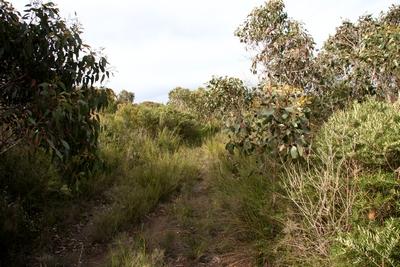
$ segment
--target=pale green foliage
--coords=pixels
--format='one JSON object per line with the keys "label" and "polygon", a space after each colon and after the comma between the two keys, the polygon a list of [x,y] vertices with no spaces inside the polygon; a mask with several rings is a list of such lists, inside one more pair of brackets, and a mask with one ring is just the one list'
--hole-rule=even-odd
{"label": "pale green foliage", "polygon": [[207,87],[207,101],[206,106],[211,112],[220,117],[227,119],[233,116],[237,116],[241,111],[241,110],[246,108],[246,103],[248,99],[249,95],[249,90],[240,79],[232,77],[213,77],[213,79],[208,82]]}
{"label": "pale green foliage", "polygon": [[400,55],[399,45],[400,39],[400,24],[397,18],[400,6],[394,6],[386,13],[382,13],[381,17],[375,18],[370,15],[360,17],[356,23],[346,21],[337,29],[336,33],[327,40],[317,58],[316,64],[320,78],[318,78],[318,89],[327,96],[325,105],[330,105],[344,107],[349,99],[356,99],[361,100],[368,95],[377,95],[381,98],[397,99],[398,95],[398,88],[400,84],[400,67],[399,69]]}
{"label": "pale green foliage", "polygon": [[125,90],[123,90],[118,94],[117,101],[120,103],[128,103],[130,104],[134,102],[135,94],[133,92],[129,92]]}
{"label": "pale green foliage", "polygon": [[146,131],[151,136],[156,137],[163,131],[167,131],[171,132],[171,135],[175,135],[174,139],[181,141],[188,144],[198,144],[210,129],[202,125],[193,115],[176,110],[172,107],[162,105],[156,106],[121,104],[115,114],[105,114],[104,119],[109,120],[103,126],[107,135],[113,135],[116,141],[121,141],[117,139],[126,139],[125,135],[119,133],[127,129],[134,130],[140,129]]}
{"label": "pale green foliage", "polygon": [[176,87],[168,93],[168,105],[172,105],[175,108],[181,111],[189,111],[193,108],[195,100],[194,93],[194,92],[189,89],[180,87]]}
{"label": "pale green foliage", "polygon": [[287,84],[298,87],[310,89],[310,84],[312,72],[314,42],[312,38],[306,31],[299,22],[289,18],[285,10],[285,6],[283,0],[272,0],[265,3],[264,5],[254,9],[242,25],[237,29],[236,34],[240,39],[240,41],[244,43],[250,48],[255,50],[256,54],[253,60],[252,70],[255,72],[261,68],[262,77],[272,84]]}
{"label": "pale green foliage", "polygon": [[215,116],[208,107],[207,104],[210,101],[208,91],[200,86],[197,90],[192,90],[180,87],[177,87],[169,92],[168,96],[169,98],[167,105],[172,107],[180,112],[189,113],[194,116],[201,121],[211,123]]}
{"label": "pale green foliage", "polygon": [[399,139],[400,131],[400,121],[399,108],[398,104],[391,104],[377,101],[372,98],[363,103],[355,103],[346,111],[340,111],[332,115],[328,121],[322,128],[316,137],[315,146],[316,151],[321,154],[333,154],[338,158],[344,158],[350,160],[355,160],[360,163],[370,166],[380,166],[394,169],[398,167],[400,156],[400,143]]}
{"label": "pale green foliage", "polygon": [[338,246],[335,251],[335,255],[337,262],[337,266],[348,266],[371,267],[375,266],[379,267],[388,266],[400,266],[400,221],[395,219],[390,219],[381,227],[373,227],[375,228],[357,226],[351,233],[344,234],[337,238]]}
{"label": "pale green foliage", "polygon": [[[285,221],[284,236],[279,242],[281,251],[286,255],[276,262],[291,266],[314,266],[318,264],[326,266],[348,266],[353,263],[359,266],[374,266],[374,261],[382,266],[398,266],[400,261],[394,261],[394,256],[399,244],[397,236],[400,230],[397,224],[391,224],[391,219],[399,217],[399,182],[394,173],[382,171],[379,169],[398,166],[398,153],[399,116],[397,104],[390,104],[370,99],[363,103],[354,103],[349,110],[336,112],[322,127],[317,135],[314,145],[315,154],[309,159],[308,166],[288,166],[282,178],[287,197],[293,205],[287,213]],[[337,252],[334,240],[339,236],[339,248],[341,252]],[[341,254],[338,258],[331,258],[331,252]]]}
{"label": "pale green foliage", "polygon": [[246,20],[235,33],[247,47],[254,52],[252,71],[260,70],[263,81],[274,85],[288,85],[298,87],[309,93],[318,95],[315,111],[318,117],[324,119],[334,110],[345,107],[352,99],[362,100],[369,95],[377,95],[381,98],[397,99],[400,82],[400,49],[398,44],[400,40],[400,25],[398,17],[400,6],[394,6],[387,12],[376,18],[371,15],[361,16],[357,22],[346,21],[337,29],[336,33],[327,40],[319,52],[314,50],[314,43],[312,38],[298,21],[290,18],[286,12],[284,2],[280,0],[271,0],[251,12]]}

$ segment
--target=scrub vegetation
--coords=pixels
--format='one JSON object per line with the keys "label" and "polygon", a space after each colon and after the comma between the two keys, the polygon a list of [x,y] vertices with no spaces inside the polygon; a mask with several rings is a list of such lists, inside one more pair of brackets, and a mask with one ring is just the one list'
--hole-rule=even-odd
{"label": "scrub vegetation", "polygon": [[254,56],[251,68],[259,76],[259,85],[251,87],[236,77],[214,77],[196,90],[178,87],[170,91],[168,104],[134,102],[135,94],[124,90],[116,95],[113,90],[100,85],[110,76],[108,59],[82,42],[80,26],[64,20],[53,3],[28,5],[23,14],[16,11],[8,1],[0,1],[0,266],[242,266],[400,266],[400,19],[400,6],[393,6],[376,17],[365,14],[354,22],[344,21],[317,52],[312,37],[301,23],[288,16],[283,0],[271,0],[253,10],[234,33]]}

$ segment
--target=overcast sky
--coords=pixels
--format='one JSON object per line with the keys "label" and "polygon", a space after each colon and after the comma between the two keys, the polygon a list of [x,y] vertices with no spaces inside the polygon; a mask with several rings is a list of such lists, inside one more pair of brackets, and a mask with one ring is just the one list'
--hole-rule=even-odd
{"label": "overcast sky", "polygon": [[[168,92],[175,87],[180,86],[194,89],[208,81],[212,75],[226,75],[239,77],[248,82],[256,81],[249,71],[250,65],[249,55],[233,34],[238,25],[242,23],[253,8],[264,3],[262,0],[107,0],[53,0],[59,7],[64,18],[73,17],[75,12],[84,28],[84,40],[94,48],[104,47],[109,60],[116,70],[113,77],[106,84],[117,92],[123,89],[135,92],[137,103],[145,100],[158,101],[166,101]],[[394,4],[399,4],[400,0],[286,0],[287,11],[291,17],[301,21],[313,36],[319,46],[335,29],[344,18],[354,20],[361,15],[369,13],[376,14]],[[20,10],[30,0],[9,0]]]}

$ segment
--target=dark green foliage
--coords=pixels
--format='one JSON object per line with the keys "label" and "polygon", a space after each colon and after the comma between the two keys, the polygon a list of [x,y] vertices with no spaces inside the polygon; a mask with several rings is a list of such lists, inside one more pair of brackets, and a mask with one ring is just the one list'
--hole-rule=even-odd
{"label": "dark green foliage", "polygon": [[23,17],[7,2],[2,0],[0,4],[0,131],[2,141],[0,145],[0,153],[3,153],[22,139],[29,142],[32,146],[40,146],[52,152],[57,159],[60,169],[68,183],[72,186],[83,175],[87,175],[96,158],[95,154],[100,126],[98,117],[95,112],[105,106],[107,102],[107,96],[105,90],[98,90],[93,87],[94,82],[102,81],[108,76],[107,61],[104,57],[98,57],[80,38],[81,31],[77,25],[68,26],[66,22],[59,16],[59,10],[51,3],[40,5],[28,5]]}
{"label": "dark green foliage", "polygon": [[397,173],[389,172],[388,173],[382,172],[377,172],[379,173],[366,174],[355,180],[356,186],[360,189],[354,207],[353,216],[354,224],[366,224],[371,223],[381,225],[387,220],[391,218],[400,218],[400,182]]}
{"label": "dark green foliage", "polygon": [[274,156],[288,157],[294,159],[301,157],[305,157],[308,153],[309,139],[309,110],[306,105],[308,100],[304,94],[295,88],[287,87],[267,88],[269,87],[261,87],[253,92],[251,104],[247,110],[243,110],[239,116],[235,117],[228,126],[230,138],[227,148],[232,152],[235,147],[246,153],[267,154]]}
{"label": "dark green foliage", "polygon": [[23,254],[26,253],[33,241],[41,232],[44,226],[48,227],[48,223],[51,218],[46,218],[44,213],[52,207],[58,206],[55,203],[64,201],[70,197],[68,189],[63,184],[51,162],[50,158],[44,151],[28,149],[20,144],[2,155],[0,162],[0,252],[0,264],[6,264],[8,260],[18,260],[12,264],[22,264],[24,259]]}

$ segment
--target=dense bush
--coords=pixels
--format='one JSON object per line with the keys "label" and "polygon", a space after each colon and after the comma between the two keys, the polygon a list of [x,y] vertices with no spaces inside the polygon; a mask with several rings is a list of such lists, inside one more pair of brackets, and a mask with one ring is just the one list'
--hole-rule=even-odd
{"label": "dense bush", "polygon": [[336,158],[343,159],[352,160],[370,167],[381,167],[394,170],[400,165],[400,143],[399,139],[400,129],[400,121],[399,108],[398,104],[391,104],[378,101],[374,99],[370,99],[363,103],[355,103],[346,111],[340,111],[334,114],[322,128],[316,137],[315,144],[315,150],[320,154],[334,154]]}
{"label": "dense bush", "polygon": [[338,244],[334,251],[335,262],[335,266],[379,267],[384,266],[391,266],[395,267],[400,265],[400,223],[398,219],[391,219],[386,221],[384,225],[376,227],[356,226],[354,230],[349,233],[341,235],[338,239]]}
{"label": "dense bush", "polygon": [[125,138],[121,135],[119,135],[120,131],[124,131],[124,129],[141,129],[147,131],[148,134],[154,137],[159,136],[164,130],[164,135],[168,131],[183,142],[189,144],[199,144],[206,135],[214,130],[212,126],[206,127],[201,124],[195,117],[187,113],[183,113],[168,106],[159,106],[153,107],[145,105],[132,105],[121,105],[115,114],[109,114],[104,116],[110,120],[103,126],[109,130],[107,134],[113,134],[112,131],[119,138]]}
{"label": "dense bush", "polygon": [[372,223],[376,225],[382,225],[387,220],[391,218],[400,218],[400,181],[395,173],[391,172],[375,171],[376,172],[364,174],[354,181],[354,186],[357,187],[358,191],[357,197],[353,209],[353,216],[352,220],[354,225],[363,225]]}
{"label": "dense bush", "polygon": [[54,157],[58,162],[59,169],[67,183],[72,186],[83,176],[87,176],[96,160],[96,149],[99,130],[99,118],[95,113],[107,104],[107,96],[106,91],[96,89],[93,84],[104,80],[109,74],[106,68],[108,63],[106,59],[98,55],[80,39],[81,30],[78,25],[70,25],[59,16],[59,11],[53,3],[28,5],[23,16],[18,12],[7,2],[2,0],[0,4],[0,110],[0,132],[1,136],[0,153],[4,153],[8,149],[23,140],[32,146],[44,148],[52,153]]}
{"label": "dense bush", "polygon": [[309,115],[308,100],[304,93],[299,89],[288,86],[270,87],[266,86],[262,86],[252,93],[252,101],[247,110],[243,110],[240,115],[233,119],[228,125],[230,140],[226,147],[231,151],[236,148],[247,153],[265,154],[285,158],[290,157],[294,159],[308,155],[309,137]]}
{"label": "dense bush", "polygon": [[400,263],[400,225],[399,221],[400,215],[400,182],[397,176],[392,173],[379,171],[372,173],[363,175],[354,180],[354,187],[357,188],[357,194],[354,202],[351,220],[352,229],[337,236],[335,245],[332,249],[332,255],[334,260],[338,266],[346,266],[350,264],[357,266],[398,266]]}
{"label": "dense bush", "polygon": [[399,118],[397,103],[391,104],[370,99],[363,103],[355,103],[348,110],[335,112],[318,132],[314,145],[314,153],[306,165],[288,166],[282,178],[288,199],[292,204],[285,220],[285,235],[281,242],[287,265],[307,264],[312,266],[318,264],[338,266],[348,266],[352,264],[359,266],[395,266],[399,264],[397,251],[399,243],[398,233],[400,229],[396,220],[400,217],[399,194],[400,185],[395,168],[399,166],[398,123]]}
{"label": "dense bush", "polygon": [[398,17],[400,6],[393,6],[386,12],[382,12],[380,16],[375,18],[371,15],[366,15],[361,17],[355,22],[345,21],[336,29],[336,33],[325,42],[321,51],[316,58],[316,65],[320,77],[318,83],[319,90],[330,96],[326,104],[332,104],[339,107],[345,107],[349,100],[353,99],[362,100],[367,96],[374,95],[381,99],[396,99],[398,95],[399,80],[400,78],[398,70],[399,66],[399,56],[400,24],[398,19],[393,19]]}

